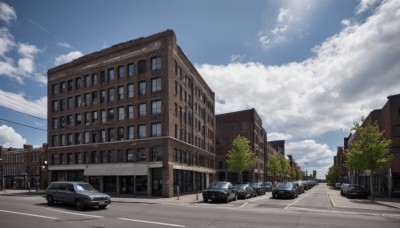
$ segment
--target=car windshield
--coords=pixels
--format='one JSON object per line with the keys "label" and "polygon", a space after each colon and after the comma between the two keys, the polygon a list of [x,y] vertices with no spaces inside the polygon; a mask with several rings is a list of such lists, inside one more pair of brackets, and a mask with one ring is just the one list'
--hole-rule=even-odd
{"label": "car windshield", "polygon": [[259,185],[259,183],[250,183],[250,186],[253,187],[258,187]]}
{"label": "car windshield", "polygon": [[223,182],[215,182],[213,183],[208,187],[213,188],[226,188],[228,184],[229,183]]}
{"label": "car windshield", "polygon": [[89,184],[76,184],[75,187],[77,191],[85,191],[96,192],[98,191]]}
{"label": "car windshield", "polygon": [[239,188],[237,189],[241,188],[244,188],[248,185],[244,184],[237,184],[233,186],[235,187],[233,188]]}
{"label": "car windshield", "polygon": [[288,182],[281,182],[277,184],[277,187],[285,187],[285,188],[293,186],[292,185],[292,183]]}

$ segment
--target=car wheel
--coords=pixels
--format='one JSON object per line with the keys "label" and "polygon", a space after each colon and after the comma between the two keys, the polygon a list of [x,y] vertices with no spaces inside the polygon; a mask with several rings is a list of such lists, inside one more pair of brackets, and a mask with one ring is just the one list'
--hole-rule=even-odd
{"label": "car wheel", "polygon": [[229,195],[227,195],[225,201],[225,203],[229,203],[230,202]]}
{"label": "car wheel", "polygon": [[75,207],[79,210],[83,210],[84,209],[84,205],[82,200],[80,199],[76,199],[75,202]]}
{"label": "car wheel", "polygon": [[277,197],[274,195],[272,195],[272,198],[275,199]]}
{"label": "car wheel", "polygon": [[204,202],[208,202],[208,198],[204,198],[203,200]]}
{"label": "car wheel", "polygon": [[101,205],[103,206],[99,206],[99,209],[104,209],[108,206],[106,205]]}
{"label": "car wheel", "polygon": [[47,197],[47,201],[48,205],[54,205],[55,202],[53,197],[50,195],[48,196]]}
{"label": "car wheel", "polygon": [[294,192],[291,198],[294,199],[295,199],[295,194]]}

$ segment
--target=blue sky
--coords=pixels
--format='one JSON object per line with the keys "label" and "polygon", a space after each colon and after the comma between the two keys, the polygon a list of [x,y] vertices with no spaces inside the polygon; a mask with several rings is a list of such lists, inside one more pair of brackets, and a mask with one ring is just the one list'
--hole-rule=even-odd
{"label": "blue sky", "polygon": [[57,65],[116,44],[169,29],[173,29],[177,35],[178,43],[216,94],[216,114],[241,110],[254,107],[263,119],[263,124],[271,140],[286,139],[286,153],[291,155],[308,171],[317,170],[319,177],[323,177],[332,163],[337,147],[343,145],[343,137],[348,135],[353,124],[374,109],[382,108],[389,95],[400,93],[400,17],[400,1],[392,0],[381,1],[375,0],[339,1],[335,0],[265,1],[212,0],[194,1],[173,0],[121,1],[96,0],[80,1],[44,1],[2,0],[0,7],[0,145],[21,148],[24,143],[39,146],[46,141],[47,85],[47,70]]}

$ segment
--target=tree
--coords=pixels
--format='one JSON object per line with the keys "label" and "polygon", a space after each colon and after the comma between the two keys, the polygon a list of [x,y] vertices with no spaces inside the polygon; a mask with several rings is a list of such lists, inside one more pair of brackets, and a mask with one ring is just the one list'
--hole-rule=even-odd
{"label": "tree", "polygon": [[335,184],[337,181],[339,177],[339,168],[337,166],[333,165],[329,168],[327,175],[326,176],[326,181],[329,183]]}
{"label": "tree", "polygon": [[[279,153],[278,156],[280,164],[281,170],[280,168],[280,172],[281,178],[286,176],[290,175],[291,171],[291,169],[289,161],[283,154]],[[281,180],[282,182],[282,179]]]}
{"label": "tree", "polygon": [[389,162],[393,157],[389,150],[389,146],[392,141],[383,138],[383,132],[380,131],[378,125],[375,121],[374,123],[367,123],[363,128],[357,123],[355,123],[353,128],[356,132],[355,140],[351,145],[349,151],[345,153],[346,159],[345,165],[348,169],[355,170],[370,170],[370,190],[371,200],[374,200],[373,193],[373,171],[383,166]]}
{"label": "tree", "polygon": [[272,156],[268,157],[268,160],[266,166],[268,171],[269,171],[273,174],[274,180],[275,182],[276,178],[276,176],[279,172],[280,173],[281,168],[279,159],[277,155]]}
{"label": "tree", "polygon": [[229,150],[227,155],[228,157],[227,161],[228,171],[234,172],[238,172],[239,176],[239,182],[242,182],[242,175],[243,171],[249,170],[254,167],[257,164],[258,160],[257,156],[253,153],[249,144],[249,140],[246,137],[238,135],[233,141],[232,144],[232,148]]}

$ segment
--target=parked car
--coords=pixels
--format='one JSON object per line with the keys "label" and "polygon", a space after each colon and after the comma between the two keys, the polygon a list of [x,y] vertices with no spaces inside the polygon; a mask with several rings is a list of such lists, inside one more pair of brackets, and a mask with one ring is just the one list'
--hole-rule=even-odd
{"label": "parked car", "polygon": [[78,210],[82,210],[87,207],[91,207],[96,206],[102,209],[106,208],[111,202],[111,198],[109,195],[99,192],[88,183],[82,182],[67,182],[52,182],[48,187],[44,196],[42,197],[46,198],[48,205],[52,205],[59,202],[61,203],[74,204]]}
{"label": "parked car", "polygon": [[296,188],[292,182],[279,182],[276,187],[272,190],[272,196],[275,200],[275,198],[286,197],[294,199],[294,198],[298,197],[298,194]]}
{"label": "parked car", "polygon": [[296,187],[299,194],[303,193],[305,192],[304,183],[301,181],[297,181],[293,182],[293,183]]}
{"label": "parked car", "polygon": [[257,196],[257,194],[254,189],[253,189],[248,185],[250,184],[239,184],[232,186],[236,189],[237,193],[237,197],[243,199],[249,198]]}
{"label": "parked car", "polygon": [[257,195],[265,195],[266,189],[265,191],[265,187],[264,187],[262,182],[250,182],[249,184],[251,188],[252,188],[256,191]]}
{"label": "parked car", "polygon": [[334,189],[340,190],[339,189],[341,188],[342,184],[343,183],[336,183],[334,187]]}
{"label": "parked car", "polygon": [[273,186],[272,182],[264,182],[263,185],[265,188],[266,192],[272,191]]}
{"label": "parked car", "polygon": [[343,183],[340,189],[340,193],[342,196],[346,196],[347,195],[350,184],[346,183]]}
{"label": "parked car", "polygon": [[220,181],[216,181],[209,185],[207,189],[203,190],[202,194],[204,202],[207,202],[209,199],[213,201],[222,201],[226,203],[230,201],[236,201],[237,199],[237,193],[236,189],[234,189],[232,184],[230,183],[232,182]]}
{"label": "parked car", "polygon": [[347,194],[346,195],[347,198],[364,198],[364,199],[368,198],[368,190],[364,187],[360,185],[354,184],[350,184],[348,190]]}

